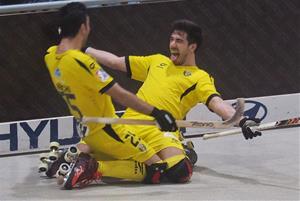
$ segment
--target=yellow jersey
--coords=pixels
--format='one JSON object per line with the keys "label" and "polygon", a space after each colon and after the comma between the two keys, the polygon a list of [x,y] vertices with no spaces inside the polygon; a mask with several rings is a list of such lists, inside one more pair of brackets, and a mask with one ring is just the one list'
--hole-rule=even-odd
{"label": "yellow jersey", "polygon": [[[98,63],[90,56],[81,52],[81,51],[72,49],[66,51],[61,54],[56,54],[57,46],[52,46],[47,50],[47,54],[45,56],[45,62],[54,85],[59,94],[61,95],[67,104],[72,115],[77,118],[80,118],[84,116],[99,117],[116,117],[114,107],[110,96],[105,94],[104,92],[114,85],[114,81],[112,77],[104,71]],[[88,125],[91,133],[94,129],[100,129],[105,125],[101,124],[90,123]]]}
{"label": "yellow jersey", "polygon": [[[130,78],[144,82],[137,94],[138,97],[160,109],[168,110],[177,119],[183,119],[186,115],[188,111],[198,103],[208,104],[211,98],[215,96],[220,96],[215,87],[213,78],[206,72],[200,69],[196,66],[175,66],[169,58],[160,54],[154,54],[156,55],[144,56],[130,56],[125,58],[126,62],[127,74]],[[123,116],[126,118],[141,118],[142,115],[133,110],[128,108]],[[142,118],[148,118],[146,115]]]}

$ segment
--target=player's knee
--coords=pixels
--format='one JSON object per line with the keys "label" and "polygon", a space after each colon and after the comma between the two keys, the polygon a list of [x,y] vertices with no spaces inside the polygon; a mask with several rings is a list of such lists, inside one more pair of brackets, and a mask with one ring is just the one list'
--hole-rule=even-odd
{"label": "player's knee", "polygon": [[192,164],[188,158],[185,158],[183,159],[175,165],[167,170],[166,173],[166,177],[167,177],[169,181],[176,183],[184,183],[189,181],[193,173]]}
{"label": "player's knee", "polygon": [[81,142],[77,144],[77,147],[80,152],[87,153],[91,153],[91,149],[90,148],[87,144],[83,143],[81,143]]}
{"label": "player's knee", "polygon": [[153,164],[148,166],[147,164],[146,167],[146,176],[143,182],[149,184],[159,184],[164,176],[167,168],[167,163],[155,163]]}
{"label": "player's knee", "polygon": [[193,146],[192,142],[191,144],[183,144],[183,145],[185,152],[186,156],[188,157],[191,162],[193,166],[195,165],[198,159],[197,153],[195,151],[193,147]]}

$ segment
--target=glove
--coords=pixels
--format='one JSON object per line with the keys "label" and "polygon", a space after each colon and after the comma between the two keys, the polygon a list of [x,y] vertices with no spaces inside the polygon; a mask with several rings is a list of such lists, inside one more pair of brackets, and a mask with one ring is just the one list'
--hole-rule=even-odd
{"label": "glove", "polygon": [[150,115],[154,117],[161,131],[166,131],[173,132],[177,131],[178,128],[176,124],[175,118],[168,112],[164,110],[160,110],[155,107],[154,108]]}
{"label": "glove", "polygon": [[260,136],[263,134],[259,131],[254,131],[249,127],[252,126],[258,126],[260,123],[260,119],[256,118],[252,118],[246,117],[239,122],[239,126],[242,128],[242,132],[246,140],[251,139],[254,137]]}

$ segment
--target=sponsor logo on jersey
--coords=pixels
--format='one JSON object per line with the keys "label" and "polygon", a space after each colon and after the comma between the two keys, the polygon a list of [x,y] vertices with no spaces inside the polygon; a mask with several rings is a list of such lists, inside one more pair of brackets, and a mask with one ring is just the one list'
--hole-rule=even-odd
{"label": "sponsor logo on jersey", "polygon": [[109,77],[109,76],[103,69],[99,69],[96,73],[98,77],[99,77],[102,82],[105,82]]}
{"label": "sponsor logo on jersey", "polygon": [[60,77],[61,76],[61,72],[60,72],[59,68],[56,68],[54,72],[54,74],[56,77]]}
{"label": "sponsor logo on jersey", "polygon": [[165,63],[161,63],[155,67],[162,68],[168,64]]}
{"label": "sponsor logo on jersey", "polygon": [[177,139],[177,138],[174,133],[168,132],[164,132],[164,137],[173,138],[173,139]]}
{"label": "sponsor logo on jersey", "polygon": [[91,63],[89,66],[90,69],[94,69],[95,67],[95,63]]}
{"label": "sponsor logo on jersey", "polygon": [[184,76],[191,76],[192,73],[189,71],[185,71],[183,72]]}

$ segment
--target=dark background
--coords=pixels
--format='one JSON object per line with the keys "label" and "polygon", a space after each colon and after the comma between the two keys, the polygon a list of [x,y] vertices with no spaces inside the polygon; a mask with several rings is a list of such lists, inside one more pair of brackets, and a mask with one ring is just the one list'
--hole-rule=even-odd
{"label": "dark background", "polygon": [[[299,0],[190,0],[180,2],[138,5],[90,9],[92,29],[89,43],[97,48],[107,50],[119,55],[146,55],[156,53],[168,54],[169,26],[173,20],[185,18],[195,21],[200,24],[204,32],[204,43],[197,57],[197,64],[214,76],[216,85],[225,100],[240,97],[252,97],[296,93],[300,93],[299,80],[300,76],[299,67],[299,54],[300,50],[299,35],[299,10]],[[43,59],[45,52],[49,46],[57,43],[55,22],[54,18],[56,13],[42,13],[12,16],[0,16],[0,95],[0,122],[69,115],[68,110],[62,99],[59,97],[51,83]],[[109,71],[124,87],[134,92],[141,84],[130,80],[116,72]],[[118,110],[123,108],[116,104]]]}

